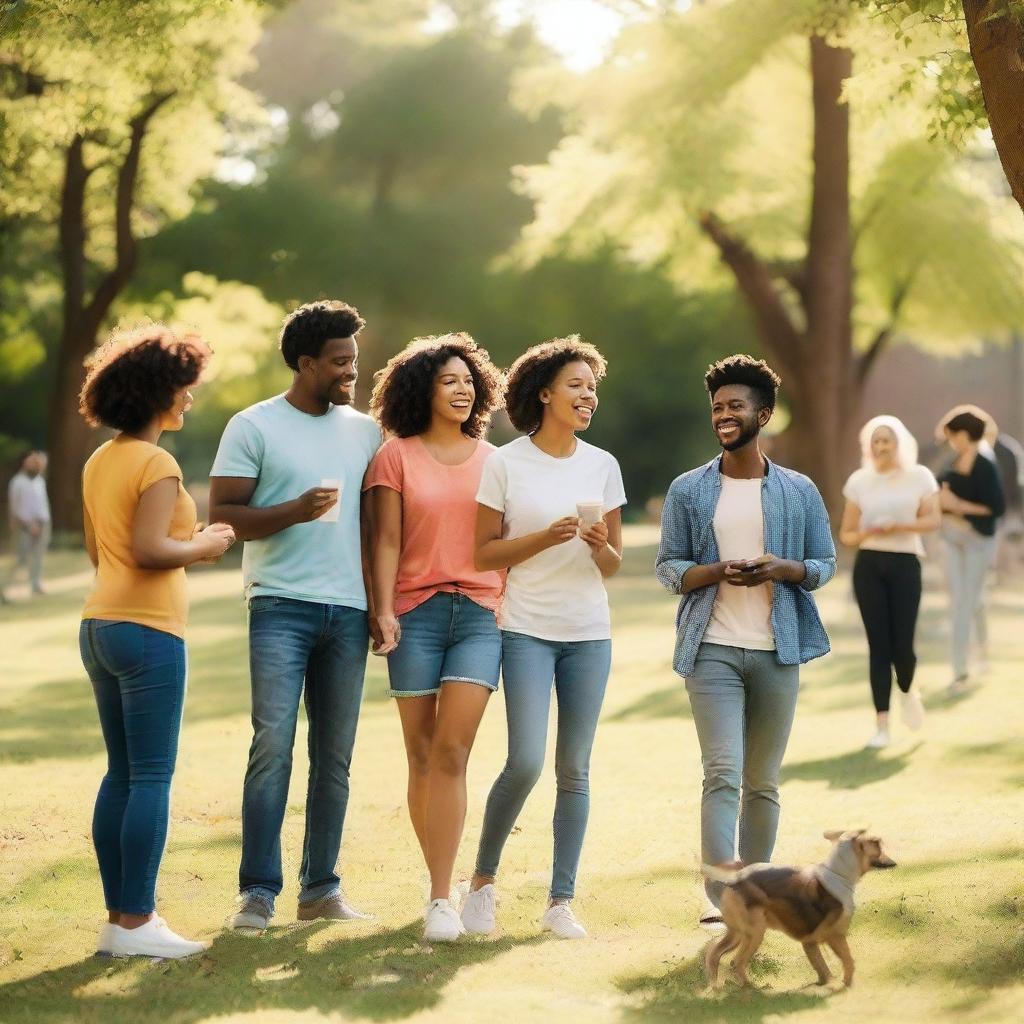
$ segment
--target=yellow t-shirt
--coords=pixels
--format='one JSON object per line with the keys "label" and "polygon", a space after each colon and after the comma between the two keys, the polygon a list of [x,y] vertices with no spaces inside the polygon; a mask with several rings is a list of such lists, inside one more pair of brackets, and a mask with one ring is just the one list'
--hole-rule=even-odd
{"label": "yellow t-shirt", "polygon": [[93,589],[87,598],[82,617],[116,621],[129,621],[183,637],[188,613],[188,598],[185,569],[140,569],[132,555],[132,533],[134,517],[141,495],[152,485],[168,477],[179,480],[178,494],[168,535],[177,540],[190,540],[196,525],[196,505],[182,485],[182,473],[175,459],[161,447],[123,434],[100,446],[87,461],[83,471],[83,502],[94,531],[99,564]]}

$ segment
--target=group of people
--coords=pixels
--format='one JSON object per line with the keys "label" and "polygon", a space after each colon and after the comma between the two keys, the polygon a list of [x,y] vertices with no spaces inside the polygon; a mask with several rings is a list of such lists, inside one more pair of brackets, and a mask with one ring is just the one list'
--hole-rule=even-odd
{"label": "group of people", "polygon": [[[169,794],[186,687],[186,565],[217,560],[237,540],[244,540],[243,575],[248,614],[253,736],[242,791],[239,893],[229,928],[266,929],[284,886],[281,840],[300,699],[308,717],[309,768],[297,919],[366,919],[344,894],[338,867],[367,651],[385,657],[408,759],[408,811],[429,875],[423,938],[436,943],[496,930],[496,882],[504,846],[543,769],[552,691],[556,701],[556,790],[551,881],[541,927],[566,940],[588,934],[571,906],[589,811],[589,762],[611,664],[611,628],[605,581],[621,567],[624,485],[616,458],[581,439],[595,415],[607,361],[595,347],[573,336],[532,346],[502,374],[472,337],[458,333],[415,339],[376,375],[368,416],[353,409],[362,316],[345,302],[323,301],[300,306],[284,321],[279,348],[294,377],[288,391],[235,414],[226,427],[210,472],[210,526],[200,526],[176,461],[158,442],[163,431],[180,430],[211,352],[200,338],[155,325],[115,336],[91,361],[80,402],[87,420],[117,432],[90,457],[83,474],[85,536],[97,578],[83,611],[79,645],[95,694],[109,761],[93,813],[93,835],[108,913],[97,950],[109,955],[189,956],[204,946],[175,934],[155,910],[156,879],[167,833]],[[765,362],[737,354],[711,366],[705,378],[720,455],[673,481],[666,497],[656,577],[680,598],[674,666],[686,682],[703,758],[701,857],[707,863],[770,861],[779,820],[778,776],[795,711],[799,665],[830,650],[811,592],[833,578],[837,560],[825,507],[813,481],[764,457],[758,435],[773,414],[780,380]],[[878,514],[884,488],[872,478],[851,478],[843,539],[860,544],[858,593],[877,611],[869,590],[908,585],[897,539],[915,538],[933,513],[930,487],[890,424],[869,434],[873,459],[863,473],[913,475],[894,489],[888,521]],[[467,765],[480,721],[501,680],[504,685],[509,754],[486,802],[474,872],[463,892],[451,890],[465,820]],[[963,459],[941,493],[944,509],[971,522],[993,511],[973,480],[977,464]],[[873,688],[882,696],[882,653],[908,692],[913,669],[912,650],[878,624],[871,626]],[[501,406],[522,436],[498,449],[483,439],[491,416]],[[720,887],[709,883],[701,924],[718,924]],[[913,491],[916,517],[903,517]]]}

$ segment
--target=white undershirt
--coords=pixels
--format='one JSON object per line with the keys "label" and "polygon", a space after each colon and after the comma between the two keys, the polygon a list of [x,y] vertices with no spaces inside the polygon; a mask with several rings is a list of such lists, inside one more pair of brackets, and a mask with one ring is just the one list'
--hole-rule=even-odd
{"label": "white undershirt", "polygon": [[[726,646],[758,650],[775,650],[776,646],[771,620],[773,593],[772,584],[767,583],[754,587],[734,586],[723,581],[718,588],[710,622],[703,637],[703,641]],[[764,530],[761,497],[762,479],[735,479],[722,475],[720,496],[713,519],[713,527],[721,561],[748,560],[764,555]]]}

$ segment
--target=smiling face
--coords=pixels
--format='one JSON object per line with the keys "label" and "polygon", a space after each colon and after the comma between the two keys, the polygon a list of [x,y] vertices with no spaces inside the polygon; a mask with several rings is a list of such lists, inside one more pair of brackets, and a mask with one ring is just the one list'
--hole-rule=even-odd
{"label": "smiling face", "polygon": [[890,427],[880,426],[873,431],[870,442],[872,459],[877,470],[884,471],[895,468],[898,464],[899,451],[898,446],[898,440],[895,433]]}
{"label": "smiling face", "polygon": [[174,399],[171,407],[162,414],[160,426],[161,430],[172,431],[178,431],[182,429],[186,413],[191,409],[194,399],[190,389],[195,385],[190,385],[175,392]]}
{"label": "smiling face", "polygon": [[582,359],[568,363],[560,369],[549,387],[540,388],[539,397],[545,408],[544,417],[577,431],[585,430],[589,427],[598,405],[596,377],[589,364]]}
{"label": "smiling face", "polygon": [[328,339],[324,344],[318,357],[304,355],[299,357],[299,370],[307,379],[311,396],[318,401],[338,405],[347,405],[353,403],[355,396],[355,385],[358,378],[358,347],[354,337]]}
{"label": "smiling face", "polygon": [[454,355],[446,361],[435,374],[431,399],[431,417],[464,425],[472,413],[476,392],[474,379],[469,367],[463,359]]}
{"label": "smiling face", "polygon": [[736,451],[756,439],[761,429],[771,417],[771,410],[758,407],[757,395],[753,389],[744,384],[729,384],[719,388],[711,398],[711,417],[713,430],[723,450],[729,452]]}

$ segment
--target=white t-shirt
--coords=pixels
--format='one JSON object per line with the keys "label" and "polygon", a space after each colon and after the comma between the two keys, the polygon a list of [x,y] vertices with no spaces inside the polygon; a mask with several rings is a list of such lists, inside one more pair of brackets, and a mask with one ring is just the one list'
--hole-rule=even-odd
{"label": "white t-shirt", "polygon": [[[916,464],[906,469],[897,469],[883,473],[867,468],[858,469],[848,479],[843,490],[844,496],[861,510],[861,529],[893,523],[910,523],[917,519],[920,503],[939,489],[933,473],[924,465]],[[910,530],[867,537],[860,545],[861,549],[913,554],[924,557],[924,549],[920,535]]]}
{"label": "white t-shirt", "polygon": [[[703,641],[725,646],[770,651],[776,648],[771,618],[773,599],[773,586],[769,582],[753,587],[734,586],[723,581],[718,587],[710,621],[703,637]],[[721,561],[748,560],[765,554],[762,491],[763,478],[735,479],[722,475],[720,496],[713,519],[713,527]]]}
{"label": "white t-shirt", "polygon": [[[502,538],[513,539],[545,529],[555,520],[577,514],[576,503],[602,501],[604,514],[627,503],[618,462],[611,454],[579,439],[574,454],[565,458],[552,457],[539,448],[525,435],[492,452],[485,462],[476,501],[503,514]],[[587,544],[579,537],[551,547],[510,569],[498,622],[503,629],[552,641],[567,642],[610,639],[610,613],[603,579]]]}

